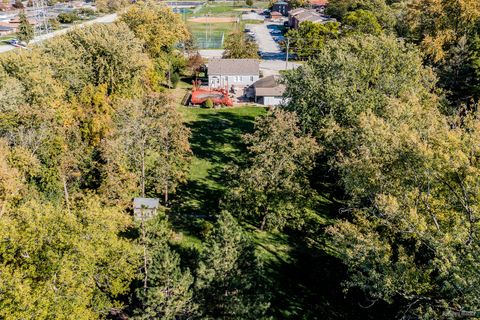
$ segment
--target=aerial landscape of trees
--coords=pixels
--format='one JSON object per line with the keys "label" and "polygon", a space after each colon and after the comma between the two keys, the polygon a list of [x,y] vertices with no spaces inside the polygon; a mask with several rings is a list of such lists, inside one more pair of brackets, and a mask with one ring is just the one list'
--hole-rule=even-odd
{"label": "aerial landscape of trees", "polygon": [[[287,33],[301,62],[300,67],[281,73],[286,88],[284,104],[273,110],[257,107],[210,109],[179,107],[177,77],[195,78],[202,58],[185,44],[193,40],[183,20],[169,9],[151,2],[131,4],[114,23],[83,26],[24,50],[13,51],[0,55],[0,319],[469,319],[480,319],[480,118],[478,112],[480,93],[480,3],[476,0],[331,0],[325,11],[338,21],[324,24],[305,23]],[[241,32],[227,40],[225,58],[257,57],[256,45],[247,42]],[[158,212],[150,219],[133,219],[132,200],[136,197],[160,198]],[[124,4],[104,0],[96,5],[106,12]],[[293,6],[307,5],[299,0]]]}

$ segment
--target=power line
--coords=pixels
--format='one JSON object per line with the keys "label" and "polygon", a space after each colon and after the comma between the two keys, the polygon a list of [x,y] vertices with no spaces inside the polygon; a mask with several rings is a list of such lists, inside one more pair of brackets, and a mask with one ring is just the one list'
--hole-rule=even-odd
{"label": "power line", "polygon": [[35,29],[35,36],[38,36],[43,35],[49,33],[49,29],[47,13],[47,7],[45,1],[46,0],[33,0],[33,5],[35,18],[36,22]]}

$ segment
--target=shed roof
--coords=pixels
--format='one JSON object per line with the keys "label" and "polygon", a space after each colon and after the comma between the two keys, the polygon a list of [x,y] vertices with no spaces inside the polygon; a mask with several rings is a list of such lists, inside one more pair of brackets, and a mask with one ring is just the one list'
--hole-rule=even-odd
{"label": "shed roof", "polygon": [[157,198],[134,198],[134,202],[133,203],[134,209],[157,209],[159,206],[159,199]]}
{"label": "shed roof", "polygon": [[208,74],[211,75],[259,75],[259,61],[256,59],[218,59],[214,58],[209,60],[208,67]]}
{"label": "shed roof", "polygon": [[257,81],[252,85],[255,89],[256,96],[282,96],[286,88],[284,84],[280,83],[280,77],[272,75],[262,78]]}

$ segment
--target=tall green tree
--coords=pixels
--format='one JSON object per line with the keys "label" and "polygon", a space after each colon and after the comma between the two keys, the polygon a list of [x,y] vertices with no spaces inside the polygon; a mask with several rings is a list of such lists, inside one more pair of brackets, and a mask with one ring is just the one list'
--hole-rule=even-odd
{"label": "tall green tree", "polygon": [[142,221],[140,226],[141,230],[140,242],[144,249],[144,264],[140,276],[141,280],[141,286],[135,291],[140,305],[134,312],[134,319],[172,319],[179,317],[192,315],[195,309],[195,305],[192,299],[192,294],[193,278],[188,270],[182,270],[180,266],[180,259],[178,255],[170,249],[168,242],[171,232],[164,213],[160,213],[148,221]]}
{"label": "tall green tree", "polygon": [[[330,0],[326,9],[326,13],[337,19],[343,24],[346,17],[358,10],[362,10],[361,13],[367,12],[373,15],[380,25],[382,29],[394,31],[396,24],[396,15],[401,14],[394,4],[395,1],[383,0]],[[363,15],[362,19],[368,18],[369,24],[372,20],[371,17],[367,17]],[[359,15],[358,11],[355,15],[355,17]]]}
{"label": "tall green tree", "polygon": [[27,45],[34,37],[34,31],[33,27],[28,20],[26,15],[24,11],[19,12],[19,26],[18,28],[17,37],[20,42],[25,42]]}
{"label": "tall green tree", "polygon": [[295,114],[278,110],[256,121],[254,133],[245,135],[244,140],[248,146],[249,158],[246,167],[235,168],[232,188],[228,196],[228,208],[243,217],[253,219],[261,229],[282,229],[287,223],[294,224],[302,221],[302,215],[306,214],[310,194],[308,175],[314,164],[314,159],[319,149],[314,139],[309,136],[302,135],[297,125],[298,121]]}
{"label": "tall green tree", "polygon": [[[116,120],[118,126],[106,146],[107,150],[106,157],[111,165],[117,164],[129,171],[134,173],[137,178],[139,188],[137,194],[144,196],[148,194],[163,194],[165,203],[168,204],[168,195],[175,191],[176,187],[186,179],[191,152],[188,140],[190,132],[183,122],[181,116],[167,97],[160,95],[152,95],[147,97],[142,101],[133,101],[128,104],[123,112],[119,113]],[[115,187],[110,182],[112,177],[109,173],[105,188]]]}
{"label": "tall green tree", "polygon": [[262,319],[269,305],[268,300],[268,293],[262,284],[263,278],[262,266],[255,254],[255,250],[252,243],[230,213],[224,211],[220,215],[214,231],[207,239],[203,250],[200,256],[200,260],[196,278],[196,299],[199,304],[199,312],[202,319]]}
{"label": "tall green tree", "polygon": [[338,37],[339,33],[339,24],[335,22],[329,22],[325,24],[315,23],[308,21],[306,21],[301,23],[298,29],[292,29],[287,32],[285,36],[287,37],[290,42],[291,51],[295,53],[300,59],[305,60],[316,57],[324,47],[326,42],[330,39],[334,39]]}
{"label": "tall green tree", "polygon": [[374,35],[378,35],[382,32],[382,28],[377,19],[373,13],[369,11],[361,9],[357,9],[359,10],[349,12],[344,16],[342,29],[348,34],[353,33],[365,33]]}
{"label": "tall green tree", "polygon": [[[337,130],[347,129],[355,124],[360,113],[370,109],[377,114],[383,113],[391,98],[398,98],[406,94],[416,95],[421,102],[436,98],[430,93],[435,90],[436,79],[430,69],[424,67],[421,54],[412,47],[392,37],[382,36],[358,35],[329,42],[316,59],[311,61],[294,71],[288,73],[285,77],[287,88],[285,95],[289,98],[286,108],[297,113],[302,129],[315,135],[320,141],[331,134],[333,129]],[[343,135],[336,135],[326,150],[339,150],[345,145],[341,142],[344,136],[348,141],[348,132]]]}
{"label": "tall green tree", "polygon": [[100,24],[77,29],[66,34],[66,38],[76,50],[82,53],[81,59],[86,62],[89,67],[89,82],[95,86],[106,84],[108,94],[137,95],[142,92],[142,81],[148,66],[148,56],[143,53],[143,44],[128,27],[126,24],[120,22],[112,24]]}
{"label": "tall green tree", "polygon": [[412,102],[397,102],[381,117],[368,112],[360,116],[360,125],[351,133],[357,148],[342,154],[334,164],[341,173],[341,180],[351,198],[349,208],[353,219],[340,221],[329,230],[338,255],[349,268],[350,279],[345,283],[347,288],[361,288],[373,301],[377,299],[401,305],[400,316],[441,319],[478,318],[480,285],[477,271],[480,265],[479,254],[478,192],[477,163],[474,159],[477,149],[472,143],[478,136],[478,120],[468,117],[464,128],[451,129],[439,111]]}
{"label": "tall green tree", "polygon": [[226,39],[224,47],[225,49],[223,54],[223,58],[228,59],[254,59],[258,58],[258,48],[257,44],[253,41],[247,40],[242,32],[238,31],[233,31],[235,32],[230,33]]}
{"label": "tall green tree", "polygon": [[470,58],[475,50],[475,40],[479,35],[480,3],[474,0],[454,0],[450,1],[436,0],[415,0],[408,4],[398,22],[405,26],[405,30],[401,36],[419,45],[425,54],[428,64],[435,68],[440,78],[439,84],[446,92],[455,112],[461,109],[461,104],[467,104],[470,108],[474,108],[474,104],[478,101],[477,84],[475,73]]}
{"label": "tall green tree", "polygon": [[[168,80],[168,85],[170,85],[171,76],[176,70],[175,66],[181,59],[185,65],[185,57],[176,50],[177,45],[183,44],[189,40],[191,36],[185,24],[182,20],[180,15],[175,13],[169,8],[150,2],[134,5],[121,15],[120,20],[128,25],[135,35],[144,42],[144,47],[154,61],[155,65],[155,74],[159,81],[163,81]],[[152,81],[156,81],[154,76]]]}
{"label": "tall green tree", "polygon": [[[341,190],[344,198],[343,207],[338,214],[339,221],[328,230],[331,237],[329,245],[348,268],[348,280],[344,283],[347,289],[361,289],[373,302],[382,301],[400,306],[400,318],[441,319],[478,317],[479,304],[478,295],[479,290],[477,269],[479,265],[478,255],[477,168],[475,139],[479,129],[477,115],[467,115],[460,119],[450,119],[441,114],[441,100],[435,94],[435,80],[430,69],[423,66],[422,55],[414,49],[390,37],[354,36],[329,43],[318,59],[287,75],[287,97],[291,97],[288,109],[296,111],[305,131],[312,132],[323,149],[322,157],[330,172],[336,172],[336,187]],[[317,181],[323,178],[317,173],[310,180]]]}

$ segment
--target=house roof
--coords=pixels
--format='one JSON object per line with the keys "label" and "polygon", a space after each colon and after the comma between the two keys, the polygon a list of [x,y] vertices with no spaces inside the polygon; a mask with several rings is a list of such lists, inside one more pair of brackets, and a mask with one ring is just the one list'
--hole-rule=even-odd
{"label": "house roof", "polygon": [[290,14],[288,15],[294,16],[303,12],[307,10],[304,8],[297,8],[292,10],[291,9],[288,13]]}
{"label": "house roof", "polygon": [[288,5],[288,3],[283,1],[279,1],[273,4],[274,5]]}
{"label": "house roof", "polygon": [[159,199],[157,198],[134,198],[134,200],[133,205],[134,209],[157,209],[159,206]]}
{"label": "house roof", "polygon": [[256,96],[282,96],[286,88],[284,84],[280,83],[280,77],[271,75],[273,76],[268,76],[260,79],[253,84],[252,85],[255,89]]}
{"label": "house roof", "polygon": [[314,10],[307,10],[309,11],[302,12],[296,15],[295,14],[295,19],[300,23],[306,21],[325,23],[324,22],[336,21],[336,19],[331,18]]}
{"label": "house roof", "polygon": [[318,18],[321,16],[317,12],[312,10],[307,10],[309,11],[302,12],[295,16],[297,17],[295,17],[299,22],[308,21],[306,20],[310,21],[315,20],[313,19]]}
{"label": "house roof", "polygon": [[328,0],[309,0],[310,5],[317,6],[326,6],[328,4]]}
{"label": "house roof", "polygon": [[214,59],[209,59],[208,68],[208,74],[211,75],[259,75],[259,61],[256,59]]}

